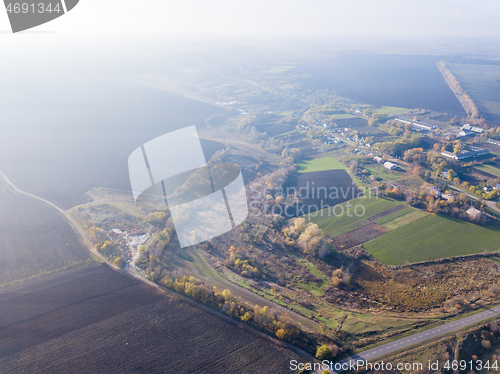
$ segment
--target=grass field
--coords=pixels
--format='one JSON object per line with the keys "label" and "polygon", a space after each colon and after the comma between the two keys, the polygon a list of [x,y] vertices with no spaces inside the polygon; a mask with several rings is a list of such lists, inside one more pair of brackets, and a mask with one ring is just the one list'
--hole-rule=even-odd
{"label": "grass field", "polygon": [[341,170],[345,169],[341,163],[335,159],[331,157],[324,157],[308,160],[304,160],[297,164],[297,171],[300,173],[305,173],[318,171],[335,170]]}
{"label": "grass field", "polygon": [[375,223],[382,225],[403,216],[408,214],[414,212],[415,210],[409,207],[404,207],[404,208],[396,212],[376,220]]}
{"label": "grass field", "polygon": [[[339,325],[338,318],[342,316],[348,316],[343,326],[342,330],[354,335],[361,337],[368,332],[372,333],[389,332],[396,332],[405,329],[412,329],[415,323],[423,321],[416,318],[404,318],[374,315],[358,313],[349,313],[325,302],[319,302],[319,304],[315,304],[316,308],[315,319],[322,322],[327,326],[334,329]],[[294,305],[294,309],[307,315],[310,315],[310,309],[301,308]]]}
{"label": "grass field", "polygon": [[475,167],[480,170],[496,176],[500,178],[500,169],[497,168],[491,165],[483,164],[484,165],[479,165]]}
{"label": "grass field", "polygon": [[[354,199],[331,208],[317,212],[316,216],[313,214],[305,217],[310,221],[317,224],[325,233],[331,236],[337,236],[355,229],[361,226],[363,221],[372,216],[386,210],[399,204],[398,202],[382,198],[365,198],[364,197]],[[355,206],[364,206],[364,214],[359,216],[354,213]],[[362,208],[358,208],[355,212],[361,212]],[[349,213],[347,204],[350,204]]]}
{"label": "grass field", "polygon": [[424,182],[420,177],[416,176],[411,176],[413,177],[409,177],[401,179],[395,181],[396,184],[406,188],[413,189],[417,189],[422,186]]}
{"label": "grass field", "polygon": [[295,260],[303,266],[307,268],[310,273],[316,277],[322,280],[322,284],[318,287],[315,283],[311,282],[306,283],[298,283],[298,286],[306,290],[314,296],[319,296],[323,295],[323,290],[328,286],[330,282],[329,278],[324,276],[312,263],[305,259],[301,259],[295,258]]}
{"label": "grass field", "polygon": [[497,251],[500,247],[500,226],[478,225],[452,218],[434,215],[430,215],[393,230],[363,245],[365,249],[380,261],[388,265],[400,265],[407,261],[411,263],[485,252],[483,251]]}
{"label": "grass field", "polygon": [[412,212],[410,212],[406,214],[389,221],[388,221],[381,225],[391,231],[409,224],[413,222],[423,218],[427,216],[428,215],[424,212],[420,210],[416,210],[412,209]]}
{"label": "grass field", "polygon": [[[349,170],[350,169],[344,167],[341,162],[330,156],[324,156],[326,157],[300,161],[302,162],[297,163],[297,173],[305,173],[317,171],[336,170],[346,170],[352,180],[356,186],[365,188],[370,186],[370,184],[364,183],[353,175]],[[342,148],[337,151],[341,154],[336,154],[336,151],[327,153],[330,155],[335,154],[339,156],[344,154],[344,149]]]}
{"label": "grass field", "polygon": [[375,165],[369,165],[365,166],[366,171],[367,170],[374,176],[379,180],[388,181],[394,180],[400,178],[405,175],[405,173],[400,171],[393,171],[388,169],[381,165],[376,164],[378,165],[373,164]]}
{"label": "grass field", "polygon": [[412,109],[396,107],[383,106],[380,108],[375,110],[376,113],[382,114],[393,115],[397,115],[405,113],[411,111]]}

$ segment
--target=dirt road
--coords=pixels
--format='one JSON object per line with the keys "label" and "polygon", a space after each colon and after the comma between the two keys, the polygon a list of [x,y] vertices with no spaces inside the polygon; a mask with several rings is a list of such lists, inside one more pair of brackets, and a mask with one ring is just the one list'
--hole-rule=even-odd
{"label": "dirt road", "polygon": [[296,347],[272,337],[226,315],[194,301],[186,297],[168,289],[161,287],[139,275],[134,269],[129,267],[127,270],[117,267],[108,263],[104,257],[95,250],[92,244],[86,237],[83,231],[75,221],[63,210],[51,202],[37,196],[30,194],[19,189],[0,171],[0,177],[4,179],[7,184],[11,188],[17,193],[24,195],[42,202],[57,210],[63,216],[79,235],[91,253],[97,257],[113,269],[133,277],[147,284],[160,290],[171,297],[181,300],[221,319],[259,337],[267,340],[275,344],[286,348],[296,353],[310,361],[317,361],[315,358],[306,352]]}

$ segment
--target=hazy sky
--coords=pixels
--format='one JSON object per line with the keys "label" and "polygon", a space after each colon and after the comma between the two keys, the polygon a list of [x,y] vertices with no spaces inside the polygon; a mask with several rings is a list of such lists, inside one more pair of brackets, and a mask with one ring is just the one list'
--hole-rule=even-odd
{"label": "hazy sky", "polygon": [[[500,33],[500,1],[494,0],[287,0],[80,0],[80,4],[67,15],[36,29],[84,35],[122,35],[155,34],[161,36],[252,38],[288,37],[303,38],[322,36],[353,36],[432,37],[451,36],[498,37]],[[0,13],[0,31],[10,29],[5,11]]]}

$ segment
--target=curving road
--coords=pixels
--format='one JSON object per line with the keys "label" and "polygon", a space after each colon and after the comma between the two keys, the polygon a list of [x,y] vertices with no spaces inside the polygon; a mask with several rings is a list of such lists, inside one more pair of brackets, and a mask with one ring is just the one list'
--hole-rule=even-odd
{"label": "curving road", "polygon": [[[455,321],[446,323],[440,326],[426,330],[425,331],[390,342],[365,351],[337,362],[333,368],[329,370],[329,373],[338,373],[342,371],[349,370],[356,362],[358,360],[364,361],[377,359],[377,358],[414,345],[419,344],[427,340],[438,337],[474,324],[492,317],[500,315],[500,305],[488,310],[474,314],[470,316],[461,318]],[[320,369],[316,374],[323,373]],[[344,368],[340,369],[342,364]]]}
{"label": "curving road", "polygon": [[[42,202],[57,210],[70,224],[77,232],[81,237],[81,238],[92,254],[93,254],[101,260],[106,263],[108,263],[106,259],[98,252],[94,248],[91,242],[88,240],[83,231],[77,223],[63,210],[56,205],[49,201],[37,196],[23,191],[19,189],[5,176],[0,169],[0,177],[4,179],[8,186],[18,193],[32,198]],[[107,264],[116,269],[118,267]]]}
{"label": "curving road", "polygon": [[80,226],[63,210],[49,201],[32,194],[23,191],[17,188],[0,170],[0,176],[14,191],[42,202],[50,206],[58,211],[78,233],[90,252],[103,261],[107,265],[115,270],[126,274],[159,290],[165,294],[176,299],[181,300],[212,315],[236,326],[247,332],[269,341],[276,345],[283,347],[292,351],[312,362],[317,360],[308,353],[294,346],[270,336],[251,327],[224,314],[192,300],[169,289],[163,288],[152,282],[142,277],[135,269],[131,268],[123,269],[111,264],[99,253],[95,250],[91,242],[88,240]]}

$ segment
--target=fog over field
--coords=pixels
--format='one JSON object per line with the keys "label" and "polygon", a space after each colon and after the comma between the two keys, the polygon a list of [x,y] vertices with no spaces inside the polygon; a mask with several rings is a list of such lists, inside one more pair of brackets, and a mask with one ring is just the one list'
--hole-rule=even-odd
{"label": "fog over field", "polygon": [[[127,159],[130,153],[142,144],[165,133],[191,125],[201,128],[205,127],[205,118],[221,112],[221,108],[179,97],[167,92],[119,80],[127,73],[108,71],[113,66],[90,67],[83,61],[76,61],[69,66],[60,62],[56,56],[40,60],[30,69],[32,57],[2,58],[0,69],[4,74],[0,96],[3,120],[0,153],[0,168],[24,190],[35,193],[67,208],[83,201],[82,195],[92,187],[106,187],[130,191],[127,167]],[[207,160],[224,145],[204,141]]]}
{"label": "fog over field", "polygon": [[407,108],[417,108],[424,107],[432,110],[443,111],[458,115],[466,115],[459,102],[449,89],[436,66],[441,56],[417,56],[366,54],[349,54],[345,53],[330,59],[306,62],[289,71],[290,74],[296,73],[301,74],[307,73],[311,76],[302,80],[306,86],[323,89],[330,89],[347,98],[357,101],[383,106],[389,106]]}
{"label": "fog over field", "polygon": [[[435,372],[450,372],[449,359],[469,366],[459,372],[481,373],[476,363],[498,362],[500,348],[500,2],[460,0],[314,0],[192,0],[186,1],[62,0],[63,13],[42,0],[5,0],[0,9],[0,373],[131,373],[204,373],[336,374],[352,360],[419,363],[440,362]],[[25,30],[17,30],[15,21],[40,17],[57,18]],[[415,374],[426,371],[395,367],[387,372]]]}

